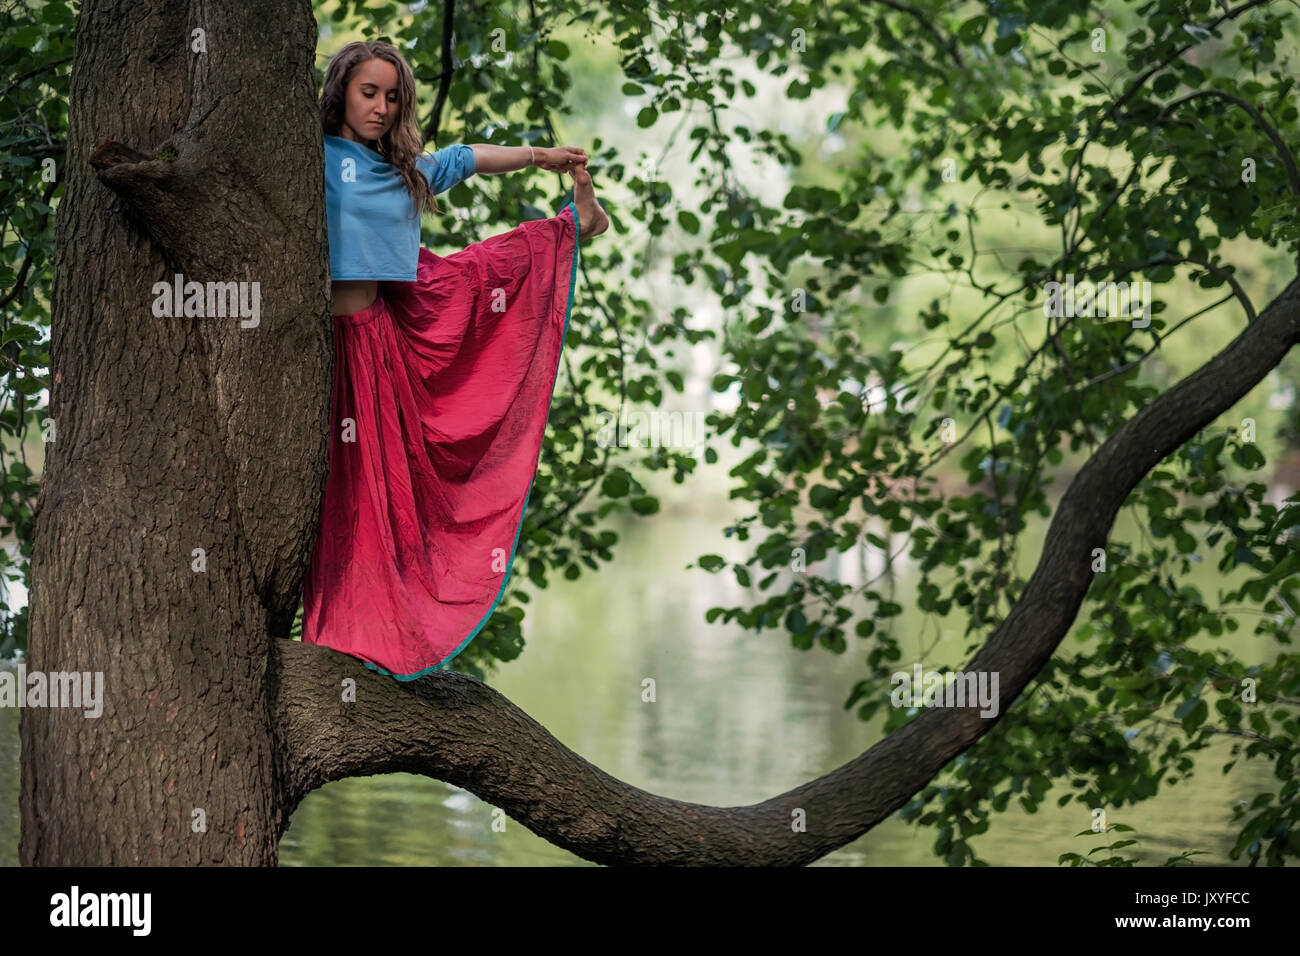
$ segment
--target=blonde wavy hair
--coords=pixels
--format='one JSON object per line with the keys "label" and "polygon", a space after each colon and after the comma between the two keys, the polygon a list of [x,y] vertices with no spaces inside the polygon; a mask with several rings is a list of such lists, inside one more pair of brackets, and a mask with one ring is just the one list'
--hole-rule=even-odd
{"label": "blonde wavy hair", "polygon": [[398,75],[396,108],[397,114],[389,128],[377,142],[377,151],[396,167],[415,203],[415,216],[427,208],[438,211],[437,203],[427,180],[416,164],[416,160],[423,152],[423,140],[415,118],[415,83],[412,69],[400,52],[391,44],[381,41],[356,41],[347,44],[331,57],[326,69],[320,100],[321,121],[324,133],[338,136],[344,120],[347,85],[358,66],[372,59],[381,59],[393,65]]}

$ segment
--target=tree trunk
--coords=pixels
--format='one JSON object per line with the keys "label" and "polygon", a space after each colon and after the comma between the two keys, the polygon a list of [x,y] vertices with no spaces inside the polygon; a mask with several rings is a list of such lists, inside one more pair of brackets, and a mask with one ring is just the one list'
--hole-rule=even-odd
{"label": "tree trunk", "polygon": [[[279,798],[267,687],[270,635],[287,634],[297,607],[324,484],[330,350],[322,143],[313,69],[317,25],[305,0],[272,0],[255,4],[162,2],[122,4],[83,0],[78,17],[64,189],[58,210],[51,338],[53,441],[49,447],[34,533],[29,670],[103,672],[103,716],[88,719],[80,709],[28,707],[21,712],[21,861],[26,864],[272,864],[287,815]],[[178,273],[187,281],[258,282],[260,318],[155,316],[152,286]]]}

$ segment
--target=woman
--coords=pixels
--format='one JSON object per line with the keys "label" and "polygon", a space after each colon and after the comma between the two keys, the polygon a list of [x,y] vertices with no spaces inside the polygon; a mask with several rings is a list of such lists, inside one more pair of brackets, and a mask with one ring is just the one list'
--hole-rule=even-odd
{"label": "woman", "polygon": [[[335,346],[327,480],[320,526],[303,594],[303,640],[354,655],[379,672],[407,681],[439,668],[462,650],[483,626],[505,591],[539,455],[576,281],[579,242],[606,231],[609,220],[595,199],[583,149],[456,144],[426,155],[415,120],[414,80],[410,66],[393,46],[379,41],[345,45],[329,62],[321,97]],[[575,197],[555,218],[534,220],[443,258],[419,246],[420,212],[433,196],[474,175],[515,171],[530,165],[572,173]]]}

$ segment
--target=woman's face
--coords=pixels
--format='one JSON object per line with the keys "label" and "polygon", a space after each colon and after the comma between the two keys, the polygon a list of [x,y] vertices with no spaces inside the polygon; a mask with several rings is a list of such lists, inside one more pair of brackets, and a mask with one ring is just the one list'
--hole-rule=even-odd
{"label": "woman's face", "polygon": [[397,92],[398,74],[396,68],[385,60],[373,58],[355,68],[346,90],[344,123],[340,135],[345,138],[362,143],[378,140],[392,127],[397,118]]}

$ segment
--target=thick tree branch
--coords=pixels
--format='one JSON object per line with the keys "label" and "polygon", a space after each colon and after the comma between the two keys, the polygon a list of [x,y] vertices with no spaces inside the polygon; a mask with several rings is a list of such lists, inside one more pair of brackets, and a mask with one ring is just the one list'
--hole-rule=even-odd
{"label": "thick tree branch", "polygon": [[[276,641],[269,676],[273,688],[278,765],[290,812],[308,792],[334,779],[389,772],[416,772],[470,790],[551,842],[592,861],[615,864],[796,865],[809,863],[857,838],[896,810],[997,722],[972,709],[930,709],[847,764],[804,785],[749,807],[713,807],[664,798],[619,781],[570,751],[502,695],[471,677],[445,672],[403,685],[370,673],[349,657],[320,647]],[[1070,628],[1093,579],[1093,549],[1104,548],[1116,514],[1132,490],[1152,468],[1245,395],[1300,341],[1300,279],[1296,279],[1225,349],[1122,426],[1081,469],[1058,505],[1037,567],[1011,611],[964,670],[998,672],[1002,715],[1047,661]],[[343,680],[356,679],[356,703],[342,703]],[[804,812],[806,832],[792,827],[798,809]]]}

